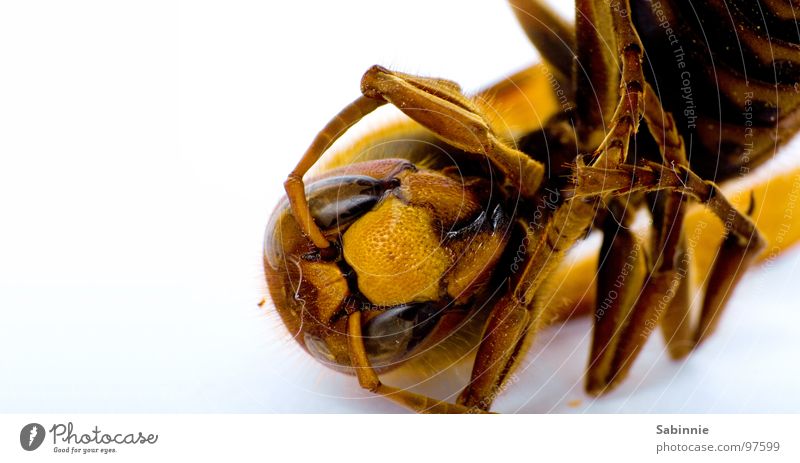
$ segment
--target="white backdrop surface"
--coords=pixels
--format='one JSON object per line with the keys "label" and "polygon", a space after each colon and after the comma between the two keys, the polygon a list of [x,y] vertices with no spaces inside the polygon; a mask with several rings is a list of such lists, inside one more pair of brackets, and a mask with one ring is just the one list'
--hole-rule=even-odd
{"label": "white backdrop surface", "polygon": [[[396,412],[401,410],[358,389],[355,379],[324,369],[294,344],[269,306],[256,306],[266,293],[261,268],[261,245],[267,218],[282,192],[282,182],[318,129],[357,93],[361,74],[372,64],[455,80],[474,90],[538,59],[505,4],[416,1],[401,2],[105,2],[3,2],[0,23],[0,283],[0,412]],[[668,361],[658,335],[650,341],[627,382],[609,396],[594,401],[581,392],[581,376],[588,353],[590,326],[586,319],[543,334],[530,353],[515,385],[495,403],[500,412],[800,412],[800,306],[797,302],[800,252],[795,250],[750,274],[735,294],[717,335],[685,363]],[[454,388],[466,381],[467,370],[461,367],[435,385],[421,385],[421,389]],[[786,149],[800,155],[800,144]],[[558,5],[566,15],[570,5]]]}

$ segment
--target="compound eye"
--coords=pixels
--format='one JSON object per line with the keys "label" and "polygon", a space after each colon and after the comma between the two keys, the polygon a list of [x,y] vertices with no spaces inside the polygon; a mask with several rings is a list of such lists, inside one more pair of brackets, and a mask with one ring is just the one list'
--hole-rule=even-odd
{"label": "compound eye", "polygon": [[385,193],[389,189],[396,187],[400,182],[396,179],[380,180],[372,177],[359,175],[341,176],[323,179],[310,185],[306,192],[311,213],[317,223],[323,231],[346,227],[359,217],[373,208]]}
{"label": "compound eye", "polygon": [[439,318],[440,310],[431,303],[416,303],[396,306],[389,309],[369,320],[363,329],[365,346],[371,364],[376,367],[384,366],[399,361],[416,347],[431,332]]}

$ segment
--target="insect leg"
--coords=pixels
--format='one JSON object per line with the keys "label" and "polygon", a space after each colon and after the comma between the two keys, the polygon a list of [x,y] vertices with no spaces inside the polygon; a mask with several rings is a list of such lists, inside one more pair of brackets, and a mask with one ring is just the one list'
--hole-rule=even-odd
{"label": "insect leg", "polygon": [[511,295],[505,295],[493,307],[484,329],[484,333],[473,366],[470,382],[459,397],[458,403],[464,406],[484,410],[488,410],[503,383],[507,377],[524,341],[531,319],[527,308]]}
{"label": "insect leg", "polygon": [[738,238],[741,245],[752,248],[762,248],[765,242],[751,220],[732,206],[717,185],[700,177],[689,168],[679,165],[668,166],[643,159],[638,165],[622,164],[613,168],[604,168],[592,166],[578,166],[575,170],[575,189],[570,193],[572,199],[604,194],[612,196],[622,196],[633,192],[676,191],[703,204],[723,222],[726,234],[732,234]]}
{"label": "insect leg", "polygon": [[519,23],[531,42],[541,54],[544,60],[555,68],[558,80],[564,83],[568,83],[572,74],[573,58],[575,54],[575,32],[573,27],[556,14],[543,0],[508,0]]}
{"label": "insect leg", "polygon": [[611,17],[612,13],[605,3],[594,0],[575,0],[575,46],[577,57],[574,66],[572,81],[576,101],[580,102],[574,109],[580,152],[591,152],[599,146],[612,124],[613,114],[620,101],[620,82],[619,57]]}
{"label": "insect leg", "polygon": [[[730,287],[737,282],[743,272],[737,272],[742,265],[746,268],[758,254],[764,242],[752,222],[733,208],[714,184],[703,180],[688,168],[683,141],[678,133],[671,115],[665,112],[650,86],[645,89],[646,104],[645,115],[651,133],[658,144],[665,164],[661,165],[644,161],[642,168],[624,165],[619,168],[628,172],[625,180],[602,174],[602,183],[616,184],[617,192],[605,191],[614,195],[636,190],[647,191],[666,190],[666,195],[658,201],[659,206],[656,234],[657,261],[633,310],[631,320],[622,336],[623,342],[618,346],[607,385],[589,390],[595,393],[605,392],[624,377],[655,326],[664,320],[664,330],[672,357],[683,356],[713,328],[719,311],[727,299]],[[725,224],[726,235],[722,249],[712,270],[699,325],[692,336],[689,325],[688,282],[688,263],[681,233],[685,214],[685,197],[691,197],[707,205]]]}
{"label": "insect leg", "polygon": [[305,193],[303,177],[333,143],[346,131],[365,116],[386,102],[362,96],[344,108],[319,132],[294,169],[289,175],[284,185],[293,215],[304,235],[319,249],[325,249],[330,247],[329,241],[325,238],[317,224],[313,220]]}
{"label": "insect leg", "polygon": [[[664,333],[667,337],[671,355],[676,358],[684,357],[698,343],[704,339],[713,331],[720,313],[724,307],[735,285],[759,253],[760,248],[764,246],[762,238],[753,224],[747,220],[746,227],[738,233],[731,233],[732,226],[728,223],[736,219],[733,215],[742,216],[728,205],[723,206],[727,213],[718,217],[725,222],[726,234],[710,272],[699,323],[692,334],[690,329],[689,304],[688,298],[674,300],[667,310],[668,316],[663,320]],[[651,133],[659,144],[665,164],[680,165],[689,170],[682,138],[679,134],[672,116],[664,110],[652,87],[648,85],[645,90],[645,118]],[[670,196],[676,202],[681,193],[671,191]],[[688,262],[683,264],[688,272]],[[688,287],[688,282],[684,281],[683,285]],[[681,211],[680,222],[684,218]],[[681,257],[681,262],[687,260]]]}
{"label": "insect leg", "polygon": [[[674,225],[670,228],[664,226],[668,219],[670,207],[667,203],[671,197],[660,195],[656,200],[652,208],[656,234],[655,239],[662,241],[665,232],[679,235],[675,250],[671,253],[676,266],[676,272],[673,284],[670,288],[670,292],[664,295],[663,304],[664,308],[661,315],[661,329],[668,352],[673,359],[677,359],[686,355],[691,349],[691,343],[687,341],[691,336],[690,260],[686,247],[686,242],[681,230],[676,228],[675,216],[672,221]],[[683,223],[686,208],[683,206],[679,212],[681,213],[680,222]],[[666,300],[671,297],[671,301]]]}
{"label": "insect leg", "polygon": [[[673,358],[681,358],[691,350],[690,305],[689,257],[685,245],[685,239],[682,234],[686,209],[684,193],[673,191],[657,197],[654,202],[652,212],[657,241],[661,244],[658,248],[662,254],[667,254],[675,263],[677,272],[674,277],[673,284],[660,302],[665,308],[656,314],[661,317],[661,327],[668,351]],[[645,105],[644,116],[650,133],[658,145],[664,163],[671,165],[677,164],[689,168],[684,144],[671,114],[662,107],[660,100],[650,84],[645,85]],[[674,234],[673,240],[669,237]]]}
{"label": "insect leg", "polygon": [[[756,207],[753,217],[760,232],[769,243],[769,251],[761,254],[757,260],[775,259],[800,241],[800,223],[796,222],[787,228],[785,218],[787,214],[797,215],[800,208],[795,202],[795,194],[800,181],[800,168],[794,167],[785,171],[773,172],[768,176],[748,179],[748,186],[757,198]],[[561,266],[553,277],[553,281],[564,281],[559,285],[547,285],[541,294],[542,300],[551,301],[547,308],[553,323],[594,313],[596,290],[596,273],[599,253],[595,252]],[[723,236],[721,223],[717,226],[708,222],[717,220],[707,208],[689,208],[684,227],[684,235],[687,247],[691,247],[691,262],[684,257],[677,257],[679,263],[695,262],[703,275],[708,275]],[[681,339],[691,340],[693,326],[685,315],[673,310],[679,299],[688,300],[692,286],[682,284],[688,280],[684,279],[670,307],[662,320],[662,328],[666,337],[675,341]],[[690,334],[683,336],[667,335],[667,328],[669,324],[679,325],[682,332]],[[740,197],[734,202],[738,209],[746,208],[746,202]],[[694,343],[687,341],[677,352],[690,350]],[[675,323],[668,320],[673,314],[676,318]],[[664,216],[656,211],[652,217]],[[671,355],[676,358],[681,357],[670,350]]]}
{"label": "insect leg", "polygon": [[[631,313],[631,317],[623,329],[608,370],[603,378],[589,375],[589,379],[597,379],[594,383],[587,382],[587,391],[594,394],[604,393],[624,379],[653,331],[661,322],[669,311],[675,312],[667,318],[671,324],[666,329],[676,335],[686,329],[673,323],[680,321],[677,314],[689,312],[688,297],[674,298],[681,290],[686,291],[688,266],[682,233],[686,207],[684,193],[674,190],[667,190],[655,199],[652,212],[654,228],[654,262]],[[658,145],[664,164],[677,165],[688,168],[683,141],[678,133],[672,115],[666,112],[651,87],[646,85],[644,91],[645,102],[644,115],[649,130]],[[685,349],[685,344],[681,338],[669,338],[668,342],[671,352],[679,353],[681,349]],[[605,364],[590,365],[590,374],[595,366],[601,367]]]}
{"label": "insect leg", "polygon": [[666,220],[661,221],[661,225],[656,231],[656,245],[653,265],[647,276],[626,323],[622,329],[606,374],[599,378],[591,373],[594,366],[590,365],[589,379],[596,378],[597,382],[587,382],[587,392],[597,395],[607,392],[624,379],[651,334],[658,325],[662,316],[673,301],[678,286],[685,278],[685,274],[680,273],[676,260],[681,248],[681,233],[684,206],[682,197],[669,194],[665,199],[664,212]]}
{"label": "insect leg", "polygon": [[[629,0],[616,1],[594,0],[594,5],[585,11],[595,11],[597,19],[605,17],[598,12],[605,7],[610,13],[610,20],[616,42],[616,52],[622,67],[619,82],[619,97],[610,125],[610,129],[593,153],[589,164],[597,166],[607,166],[611,167],[624,163],[627,157],[630,138],[638,129],[643,110],[644,75],[642,69],[643,46],[631,21]],[[581,64],[587,66],[591,63],[591,71],[605,74],[603,85],[607,87],[601,89],[604,98],[611,93],[607,90],[610,78],[614,75],[612,63],[601,61],[596,58],[587,57]],[[579,125],[587,125],[580,131],[587,131],[591,134],[596,134],[599,130],[598,123],[602,124],[602,114],[592,116],[581,124],[579,117]],[[592,35],[591,31],[585,32],[592,24],[578,22],[577,37],[585,35]],[[602,111],[605,105],[602,100],[598,108]],[[594,142],[592,135],[584,142]],[[577,79],[576,84],[580,89],[581,81]],[[594,53],[602,55],[602,48]],[[576,70],[575,77],[579,79],[579,74]],[[592,86],[592,79],[587,78]],[[583,4],[587,9],[589,4]]]}
{"label": "insect leg", "polygon": [[[667,166],[643,160],[640,165],[622,165],[612,169],[605,169],[585,166],[576,168],[576,196],[580,197],[599,190],[615,196],[627,194],[632,191],[645,191],[650,192],[664,190],[683,194],[703,204],[723,222],[725,236],[720,250],[712,267],[704,298],[700,321],[691,339],[678,341],[682,344],[687,341],[694,345],[706,338],[714,328],[722,308],[730,295],[730,291],[742,276],[745,270],[756,258],[765,246],[765,241],[751,220],[733,207],[714,183],[701,178],[687,167],[680,165]],[[667,198],[676,198],[674,194]],[[683,311],[688,309],[675,309]]]}
{"label": "insect leg", "polygon": [[754,262],[763,247],[757,244],[759,240],[755,237],[743,241],[742,238],[729,233],[723,240],[711,270],[705,293],[699,321],[691,340],[694,348],[707,338],[714,330],[732,292],[746,271]]}
{"label": "insect leg", "polygon": [[462,94],[458,85],[448,80],[415,76],[390,71],[379,66],[373,66],[363,76],[361,86],[363,95],[342,110],[320,131],[284,184],[293,214],[305,236],[320,250],[329,248],[330,244],[312,218],[305,193],[303,177],[333,143],[346,131],[365,116],[387,102],[391,102],[407,115],[453,146],[476,154],[486,154],[495,166],[527,197],[533,196],[542,180],[544,169],[543,165],[504,143],[496,137],[478,107]]}
{"label": "insect leg", "polygon": [[591,393],[603,390],[615,374],[613,370],[616,356],[627,332],[627,327],[631,319],[635,303],[645,282],[645,274],[649,271],[644,244],[630,228],[631,220],[625,204],[621,199],[612,199],[608,207],[608,212],[602,224],[603,238],[597,270],[597,293],[594,316],[593,337],[586,379],[586,390]]}
{"label": "insect leg", "polygon": [[493,307],[488,317],[474,363],[470,382],[460,395],[458,403],[468,406],[488,410],[503,384],[507,380],[526,346],[542,326],[547,323],[543,307],[534,300],[546,277],[551,276],[562,260],[567,250],[584,235],[593,220],[597,202],[578,199],[562,203],[551,214],[544,223],[533,222],[522,225],[526,235],[523,241],[525,258],[518,267],[516,263],[511,266],[510,290]]}
{"label": "insect leg", "polygon": [[478,409],[470,409],[464,406],[434,399],[405,390],[382,384],[374,370],[370,365],[366,352],[362,335],[361,311],[355,311],[348,317],[348,346],[352,365],[355,370],[359,383],[361,387],[384,397],[398,404],[418,413],[460,413],[483,412]]}
{"label": "insect leg", "polygon": [[[578,60],[573,76],[575,92],[579,100],[588,103],[580,105],[575,109],[580,150],[595,150],[588,163],[597,166],[613,166],[622,164],[626,160],[631,135],[637,131],[642,111],[642,97],[644,80],[641,65],[643,47],[630,21],[628,1],[624,2],[624,9],[619,8],[619,2],[604,2],[593,0],[577,0],[576,5],[576,45]],[[626,222],[625,207],[618,201],[610,200],[610,214],[604,225],[604,252],[601,258],[595,316],[594,335],[586,386],[589,391],[602,390],[616,373],[619,353],[630,350],[627,334],[639,321],[633,313],[635,301],[643,284],[644,252],[636,237],[625,227],[619,227],[618,221]],[[604,125],[616,104],[608,132]],[[603,197],[602,191],[596,191],[598,197]]]}
{"label": "insect leg", "polygon": [[543,177],[544,169],[542,164],[508,145],[496,137],[478,107],[461,93],[459,86],[453,82],[442,79],[421,77],[395,72],[379,66],[373,66],[363,76],[361,84],[362,93],[369,98],[391,103],[412,119],[419,123],[450,145],[468,152],[485,155],[525,197],[532,197],[537,191]]}

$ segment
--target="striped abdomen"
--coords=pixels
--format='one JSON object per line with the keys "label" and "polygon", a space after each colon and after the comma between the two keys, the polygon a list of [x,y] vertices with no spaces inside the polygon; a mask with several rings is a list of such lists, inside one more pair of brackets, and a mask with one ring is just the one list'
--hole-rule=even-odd
{"label": "striped abdomen", "polygon": [[800,3],[780,0],[708,0],[700,3],[683,0],[633,0],[631,13],[646,50],[644,67],[649,81],[660,95],[664,106],[673,113],[685,140],[692,168],[705,178],[722,180],[742,174],[772,157],[777,148],[800,129],[800,29],[793,11],[800,15]]}

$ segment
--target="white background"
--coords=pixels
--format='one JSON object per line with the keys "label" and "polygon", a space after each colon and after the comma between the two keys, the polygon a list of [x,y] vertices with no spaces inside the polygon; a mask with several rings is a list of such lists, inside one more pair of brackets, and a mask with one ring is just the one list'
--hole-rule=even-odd
{"label": "white background", "polygon": [[[357,95],[360,76],[371,64],[458,80],[465,89],[476,89],[537,60],[506,4],[467,5],[463,2],[177,2],[35,1],[2,3],[0,29],[0,412],[393,412],[401,410],[358,389],[355,379],[324,369],[294,344],[271,309],[256,306],[265,293],[261,265],[262,237],[268,216],[281,194],[283,180],[320,126]],[[717,335],[686,363],[668,361],[655,335],[627,382],[611,395],[595,402],[581,393],[581,376],[588,352],[590,326],[587,319],[544,334],[528,356],[518,382],[495,403],[500,412],[800,412],[798,277],[798,250],[751,274],[737,291]],[[466,381],[466,367],[424,390],[455,390]]]}
{"label": "white background", "polygon": [[[218,461],[257,462],[296,459],[304,461],[352,462],[354,453],[373,457],[387,463],[404,463],[415,457],[428,460],[469,462],[545,460],[592,461],[601,456],[604,460],[673,462],[677,461],[730,462],[797,462],[800,451],[796,445],[796,432],[800,419],[797,415],[758,416],[742,415],[585,415],[581,416],[557,415],[448,416],[342,415],[222,415],[218,414],[160,415],[143,414],[123,415],[94,414],[73,416],[69,421],[58,415],[0,415],[0,458],[10,462],[81,461],[94,458],[98,461],[131,462]],[[658,452],[658,446],[693,445],[741,445],[745,442],[779,442],[779,452]],[[119,445],[73,444],[81,434],[93,432],[96,425],[102,434],[158,434],[156,444]],[[20,428],[31,421],[41,424],[48,433],[38,450],[26,452],[19,445]],[[708,427],[708,435],[656,435],[657,425],[664,427]],[[72,445],[64,442],[65,433],[53,440],[52,426],[69,422],[74,425]],[[112,455],[91,455],[55,453],[54,449],[115,449]],[[357,442],[357,451],[342,443]],[[404,451],[385,451],[393,444]],[[576,436],[580,436],[580,445],[576,445]]]}

